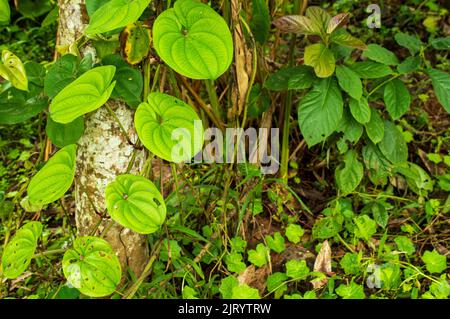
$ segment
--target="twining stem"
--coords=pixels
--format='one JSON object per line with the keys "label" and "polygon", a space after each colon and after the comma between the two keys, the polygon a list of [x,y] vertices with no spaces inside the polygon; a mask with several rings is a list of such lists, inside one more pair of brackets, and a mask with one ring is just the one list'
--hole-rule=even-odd
{"label": "twining stem", "polygon": [[51,250],[35,254],[34,256],[33,254],[33,258],[37,258],[40,257],[53,255],[65,253],[68,250],[66,249],[58,249],[54,250]]}
{"label": "twining stem", "polygon": [[[290,120],[290,116],[292,111],[292,107],[293,99],[292,91],[289,91],[286,96],[284,112],[283,127],[282,147],[281,154],[280,177],[284,183],[288,184],[288,176],[289,154],[289,142]],[[296,46],[296,35],[294,34],[291,40],[291,44],[289,54],[289,67],[292,67],[294,63],[294,54]],[[299,0],[294,0],[294,11],[295,13],[299,12],[300,8],[299,4]],[[302,4],[301,11],[307,6],[305,4],[306,0],[302,0],[303,6]],[[299,13],[302,14],[302,12]]]}
{"label": "twining stem", "polygon": [[211,106],[216,116],[220,119],[222,119],[222,114],[217,94],[213,80],[205,80],[205,84],[208,95],[210,100]]}
{"label": "twining stem", "polygon": [[119,126],[119,127],[126,139],[129,144],[134,146],[134,144],[131,140],[130,135],[129,137],[128,133],[122,124],[120,120],[112,109],[107,102],[105,105],[105,106],[108,111],[113,117],[116,122]]}
{"label": "twining stem", "polygon": [[125,294],[124,299],[129,299],[133,298],[133,297],[147,276],[148,277],[151,273],[153,264],[159,254],[163,240],[161,238],[155,245],[150,258],[142,273],[138,279],[128,290]]}
{"label": "twining stem", "polygon": [[381,88],[388,83],[401,76],[401,74],[397,74],[384,81],[373,89],[373,90],[368,93],[367,98],[368,98]]}
{"label": "twining stem", "polygon": [[215,125],[219,128],[223,130],[224,129],[224,125],[221,121],[212,110],[202,99],[195,91],[184,77],[179,77],[185,87],[191,94],[203,110],[214,124]]}

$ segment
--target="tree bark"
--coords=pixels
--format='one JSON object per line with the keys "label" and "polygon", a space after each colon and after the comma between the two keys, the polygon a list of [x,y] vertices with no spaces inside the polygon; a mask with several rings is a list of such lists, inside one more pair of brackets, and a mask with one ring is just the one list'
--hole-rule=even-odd
{"label": "tree bark", "polygon": [[[124,272],[129,268],[139,277],[148,259],[148,248],[146,237],[142,236],[111,222],[107,217],[104,193],[106,187],[117,175],[125,173],[132,157],[134,146],[128,142],[115,118],[106,108],[102,107],[96,111],[85,116],[85,133],[78,143],[77,164],[77,171],[75,177],[75,213],[77,230],[80,236],[93,235],[99,235],[106,229],[105,239],[108,240],[118,255]],[[57,47],[66,47],[75,43],[82,35],[88,20],[84,0],[58,0],[59,10],[59,19]],[[134,129],[133,112],[122,103],[109,101],[109,104],[133,143],[138,140],[137,135]],[[138,151],[131,173],[139,171],[142,167],[145,159],[144,151]],[[89,45],[79,49],[82,54],[92,53],[95,58],[95,50]]]}

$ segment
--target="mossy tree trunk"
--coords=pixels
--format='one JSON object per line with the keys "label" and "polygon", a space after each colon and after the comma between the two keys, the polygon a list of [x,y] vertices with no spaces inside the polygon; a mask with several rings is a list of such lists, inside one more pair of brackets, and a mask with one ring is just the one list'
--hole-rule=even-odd
{"label": "mossy tree trunk", "polygon": [[[78,143],[77,168],[75,179],[76,223],[79,235],[99,235],[105,232],[105,237],[111,244],[116,251],[121,261],[124,273],[130,268],[138,276],[142,271],[148,259],[148,250],[146,238],[120,226],[109,219],[106,210],[104,194],[107,184],[115,179],[117,175],[126,173],[135,148],[126,138],[120,128],[118,120],[128,134],[133,143],[138,139],[134,130],[133,119],[133,112],[121,103],[109,101],[109,105],[116,115],[117,119],[104,107],[85,116],[85,133]],[[82,35],[88,20],[84,0],[58,0],[59,8],[59,22],[57,47],[62,48],[67,47],[75,43]],[[139,170],[143,165],[145,154],[139,150],[131,172]],[[80,49],[81,55],[91,53],[95,58],[95,50],[88,45]]]}

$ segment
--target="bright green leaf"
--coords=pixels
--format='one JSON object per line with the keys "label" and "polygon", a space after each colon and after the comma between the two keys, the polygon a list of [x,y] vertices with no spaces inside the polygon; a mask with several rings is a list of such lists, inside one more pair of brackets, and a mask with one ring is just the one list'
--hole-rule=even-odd
{"label": "bright green leaf", "polygon": [[321,78],[325,78],[329,77],[334,73],[335,67],[335,58],[333,52],[320,42],[316,44],[310,45],[305,48],[304,61],[305,65],[314,67],[315,72],[317,76]]}
{"label": "bright green leaf", "polygon": [[122,273],[119,260],[110,244],[103,239],[98,237],[86,236],[88,237],[80,237],[76,238],[73,244],[73,248],[68,250],[64,255],[62,262],[63,272],[68,282],[82,293],[88,296],[95,297],[102,297],[107,296],[113,293],[120,282]]}
{"label": "bright green leaf", "polygon": [[178,163],[189,160],[199,152],[203,148],[204,136],[203,126],[198,116],[193,109],[182,101],[166,94],[158,93],[151,93],[148,97],[148,103],[142,103],[137,110],[135,116],[135,124],[138,135],[144,146],[157,156],[169,161]]}
{"label": "bright green leaf", "polygon": [[41,234],[43,225],[39,222],[31,221],[20,228],[4,248],[1,266],[3,274],[6,278],[11,279],[17,278],[19,276],[28,268],[37,246],[37,241]]}
{"label": "bright green leaf", "polygon": [[268,247],[277,253],[279,253],[283,252],[286,248],[285,244],[285,240],[279,232],[275,232],[273,236],[266,236],[266,240]]}
{"label": "bright green leaf", "polygon": [[149,180],[144,177],[127,174],[128,175],[120,175],[106,187],[105,195],[107,210],[112,219],[121,225],[137,233],[144,234],[148,234],[156,232],[165,221],[166,213],[166,206],[163,197],[154,184]]}
{"label": "bright green leaf", "polygon": [[68,145],[60,150],[52,156],[40,171],[33,177],[28,186],[28,195],[31,203],[34,204],[43,205],[51,203],[59,199],[68,191],[72,184],[74,178],[76,166],[76,145]]}
{"label": "bright green leaf", "polygon": [[365,61],[363,62],[359,62],[353,63],[350,67],[351,70],[358,74],[360,78],[367,79],[374,79],[384,77],[393,73],[390,67],[384,64],[379,63],[370,61]]}
{"label": "bright green leaf", "polygon": [[85,30],[85,34],[90,36],[110,31],[127,26],[127,25],[137,21],[152,0],[112,0],[107,2],[99,8],[91,15],[89,24]]}
{"label": "bright green leaf", "polygon": [[296,244],[299,243],[301,238],[304,234],[304,230],[300,225],[294,224],[289,224],[286,228],[286,232],[285,234],[289,241]]}
{"label": "bright green leaf", "polygon": [[350,98],[349,103],[349,107],[352,115],[357,122],[361,124],[365,124],[370,122],[371,114],[371,109],[368,102],[367,98],[363,97],[362,97],[358,100],[356,100],[352,98]]}
{"label": "bright green leaf", "polygon": [[202,3],[191,0],[179,0],[175,2],[174,8],[168,9],[158,16],[153,26],[153,40],[154,46],[159,56],[173,69],[177,72],[187,77],[195,79],[216,79],[224,73],[229,67],[233,58],[233,42],[230,30],[224,19],[210,7]]}
{"label": "bright green leaf", "polygon": [[86,72],[59,92],[50,105],[50,115],[55,122],[66,124],[87,113],[94,111],[107,102],[115,86],[115,82],[111,83],[116,69],[114,66],[100,66]]}
{"label": "bright green leaf", "polygon": [[259,293],[257,289],[253,288],[252,288],[246,284],[242,284],[240,285],[232,288],[232,294],[231,298],[234,299],[260,299]]}
{"label": "bright green leaf", "polygon": [[370,239],[376,232],[377,225],[376,222],[366,215],[362,215],[355,218],[354,219],[355,224],[358,228],[355,228],[355,235],[359,238],[369,241]]}
{"label": "bright green leaf", "polygon": [[24,66],[21,61],[18,57],[8,50],[2,50],[2,64],[0,64],[0,77],[2,77],[8,81],[16,88],[24,91],[28,91],[28,81],[26,71]]}
{"label": "bright green leaf", "polygon": [[369,44],[367,50],[364,51],[362,56],[371,60],[387,65],[398,65],[399,62],[395,54],[392,52],[377,44]]}
{"label": "bright green leaf", "polygon": [[364,287],[353,282],[353,281],[348,285],[342,284],[336,289],[336,293],[341,297],[344,299],[365,299],[366,297],[364,291]]}
{"label": "bright green leaf", "polygon": [[289,260],[286,264],[286,274],[287,276],[296,280],[302,280],[306,278],[310,272],[305,260]]}
{"label": "bright green leaf", "polygon": [[442,273],[447,267],[447,263],[446,258],[445,256],[440,254],[435,250],[431,252],[427,250],[424,254],[423,253],[422,259],[425,264],[427,271],[431,273]]}
{"label": "bright green leaf", "polygon": [[261,267],[268,263],[269,259],[270,249],[261,243],[257,245],[256,250],[249,250],[248,253],[248,261],[249,261],[253,264],[258,267]]}

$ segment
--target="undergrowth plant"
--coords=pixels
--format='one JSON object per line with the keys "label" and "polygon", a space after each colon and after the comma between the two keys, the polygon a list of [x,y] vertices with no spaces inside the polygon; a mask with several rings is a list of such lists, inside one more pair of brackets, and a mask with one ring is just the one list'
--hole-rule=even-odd
{"label": "undergrowth plant", "polygon": [[[11,238],[6,237],[1,261],[0,278],[17,279],[27,271],[33,259],[40,264],[43,257],[61,255],[62,272],[70,287],[89,297],[104,297],[116,294],[127,276],[134,282],[120,296],[131,299],[139,290],[146,297],[156,290],[162,298],[177,295],[178,291],[160,290],[169,281],[176,279],[182,282],[181,295],[185,298],[212,297],[219,295],[224,298],[317,298],[365,298],[363,283],[387,291],[398,288],[414,297],[420,296],[417,278],[425,278],[431,285],[421,296],[425,298],[446,298],[450,295],[445,257],[436,250],[427,250],[421,257],[427,271],[408,262],[417,249],[407,236],[395,236],[395,243],[386,243],[389,214],[395,208],[388,199],[400,199],[391,194],[366,195],[367,188],[384,189],[403,182],[419,198],[410,208],[423,208],[429,220],[444,210],[442,203],[427,197],[437,188],[432,177],[411,158],[405,131],[410,126],[404,117],[410,109],[413,99],[406,84],[412,75],[431,81],[437,101],[450,113],[450,76],[428,60],[427,50],[450,51],[450,38],[431,38],[427,44],[415,35],[401,32],[395,33],[395,42],[410,53],[408,57],[400,58],[392,51],[376,43],[366,44],[348,31],[349,12],[332,16],[321,7],[309,6],[301,16],[300,1],[294,1],[292,8],[283,1],[276,1],[277,7],[286,6],[291,13],[272,21],[277,30],[272,33],[268,1],[254,0],[243,5],[254,16],[250,19],[244,11],[236,16],[229,12],[230,1],[224,0],[224,15],[219,14],[220,5],[192,0],[167,1],[167,9],[161,12],[149,10],[152,0],[85,0],[89,23],[76,43],[58,49],[58,58],[52,63],[24,62],[8,49],[3,49],[0,70],[0,125],[18,125],[38,116],[45,121],[45,136],[59,149],[37,171],[19,193],[21,208],[27,212],[40,212],[62,201],[73,185],[77,167],[77,143],[85,132],[85,117],[103,107],[116,118],[123,137],[137,150],[146,149],[150,158],[159,158],[161,176],[165,160],[169,163],[175,185],[169,196],[164,196],[162,177],[159,185],[147,173],[153,169],[145,166],[139,174],[130,173],[136,157],[131,156],[128,168],[107,185],[104,195],[110,226],[116,223],[136,233],[149,236],[149,243],[154,249],[144,274],[154,274],[150,282],[123,269],[115,251],[105,238],[108,228],[99,236],[71,236],[69,243],[38,253],[39,244],[46,240],[44,219],[23,222]],[[211,124],[221,129],[246,125],[265,116],[275,95],[283,97],[283,111],[278,122],[283,128],[281,170],[278,176],[262,176],[259,168],[252,165],[214,165],[208,170],[177,171],[176,165],[190,160],[204,149],[206,128]],[[308,149],[325,149],[327,155],[320,167],[328,166],[330,153],[337,150],[338,160],[333,173],[338,194],[321,209],[321,217],[315,216],[292,187],[289,170],[303,168],[292,162],[292,122],[297,122]],[[231,117],[229,97],[241,93],[243,79],[230,68],[238,59],[242,65],[264,64],[271,35],[279,31],[292,34],[287,65],[270,74],[254,69],[246,75],[248,93],[243,94],[244,111]],[[274,211],[273,220],[285,226],[282,230],[259,234],[258,243],[249,248],[242,225],[268,209]],[[124,102],[134,113],[134,124],[139,140],[133,143],[109,104],[110,100]],[[331,268],[331,240],[344,246],[339,264],[343,272],[336,277]],[[300,246],[307,233],[299,212],[311,224],[307,235],[319,245],[303,250]],[[8,1],[0,0],[0,23],[9,23],[11,19]],[[263,289],[255,289],[247,279],[252,276],[265,278]],[[171,88],[169,95],[159,83],[162,70]],[[198,231],[187,226],[197,216],[204,223]],[[300,295],[288,287],[304,282],[308,285]],[[360,212],[353,206],[352,198],[363,197]],[[413,222],[403,226],[405,232],[418,233]],[[272,260],[282,260],[283,268],[272,271]],[[222,279],[212,272],[216,267],[225,274]],[[168,232],[185,235],[178,242]],[[379,230],[383,233],[375,245],[373,237]],[[95,55],[83,50],[86,46],[96,49]],[[243,62],[246,49],[254,55]],[[365,255],[360,247],[369,247],[371,254]],[[372,186],[361,183],[366,175]],[[206,275],[201,265],[206,265],[211,272]],[[227,75],[234,80],[218,82]],[[296,47],[299,34],[301,38],[302,47]],[[169,265],[177,269],[167,275]],[[270,199],[266,202],[262,198],[263,192]],[[292,105],[298,107],[293,118]]]}

